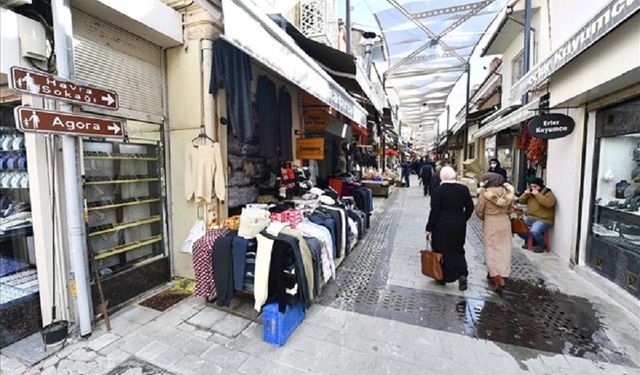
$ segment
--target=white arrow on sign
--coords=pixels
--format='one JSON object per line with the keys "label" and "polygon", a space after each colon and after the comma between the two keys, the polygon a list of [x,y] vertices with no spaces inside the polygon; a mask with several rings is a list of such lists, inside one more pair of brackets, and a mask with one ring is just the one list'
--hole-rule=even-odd
{"label": "white arrow on sign", "polygon": [[107,102],[107,105],[111,106],[114,101],[115,101],[113,97],[109,94],[106,95],[108,96],[102,96],[101,99],[106,102]]}
{"label": "white arrow on sign", "polygon": [[114,124],[108,126],[107,129],[113,131],[115,135],[116,134],[120,133],[121,129],[122,128],[115,123],[112,123]]}

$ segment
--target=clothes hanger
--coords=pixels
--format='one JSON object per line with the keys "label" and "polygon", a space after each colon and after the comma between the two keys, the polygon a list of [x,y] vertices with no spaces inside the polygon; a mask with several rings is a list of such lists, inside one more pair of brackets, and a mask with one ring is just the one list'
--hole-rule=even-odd
{"label": "clothes hanger", "polygon": [[[192,143],[198,141],[198,140],[202,140],[206,143],[207,140],[213,142],[211,143],[215,143],[215,142],[212,138],[207,135],[205,129],[204,125],[200,126],[200,132],[196,138],[192,139]],[[196,147],[199,145],[195,144],[193,145]]]}

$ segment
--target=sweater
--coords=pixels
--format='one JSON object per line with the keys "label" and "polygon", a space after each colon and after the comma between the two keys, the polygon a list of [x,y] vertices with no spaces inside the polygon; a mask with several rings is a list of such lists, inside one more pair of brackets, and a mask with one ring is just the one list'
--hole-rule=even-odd
{"label": "sweater", "polygon": [[218,142],[213,144],[197,145],[188,145],[185,151],[185,173],[184,177],[185,189],[185,197],[188,201],[195,197],[196,202],[210,202],[215,184],[215,196],[220,200],[225,200],[226,196],[225,167],[223,163],[220,145]]}
{"label": "sweater", "polygon": [[528,218],[532,220],[538,220],[546,222],[550,224],[554,224],[555,213],[556,197],[550,189],[544,188],[540,193],[535,196],[527,192],[522,195],[519,199],[519,204],[527,204]]}

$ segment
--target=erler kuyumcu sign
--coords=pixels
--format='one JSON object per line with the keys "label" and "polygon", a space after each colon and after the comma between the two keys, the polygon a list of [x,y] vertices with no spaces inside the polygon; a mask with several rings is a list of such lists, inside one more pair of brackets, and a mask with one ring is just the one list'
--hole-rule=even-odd
{"label": "erler kuyumcu sign", "polygon": [[544,139],[555,139],[564,137],[572,133],[575,127],[575,122],[571,117],[561,114],[543,114],[534,117],[528,124],[528,132],[534,137]]}

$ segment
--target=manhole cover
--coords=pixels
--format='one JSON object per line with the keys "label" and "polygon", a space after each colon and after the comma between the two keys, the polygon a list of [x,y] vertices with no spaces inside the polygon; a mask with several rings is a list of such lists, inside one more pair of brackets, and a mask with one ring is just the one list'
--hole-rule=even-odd
{"label": "manhole cover", "polygon": [[109,375],[173,375],[172,373],[165,370],[159,368],[136,358],[130,358],[106,374]]}

